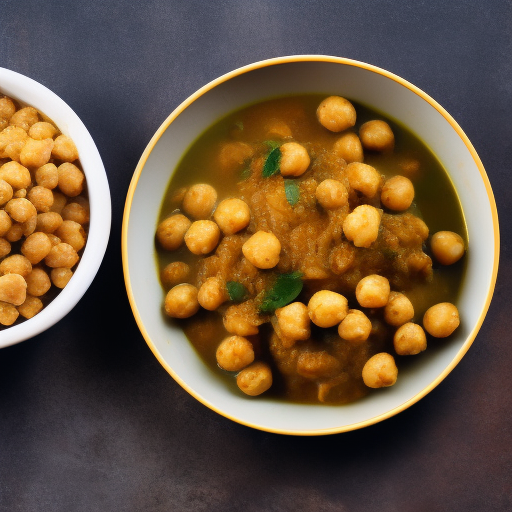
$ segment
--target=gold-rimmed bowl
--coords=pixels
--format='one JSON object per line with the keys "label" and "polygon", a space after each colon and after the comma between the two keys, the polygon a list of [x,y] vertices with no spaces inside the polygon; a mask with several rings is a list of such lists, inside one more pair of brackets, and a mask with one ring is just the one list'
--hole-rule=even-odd
{"label": "gold-rimmed bowl", "polygon": [[[472,344],[483,322],[491,300],[497,275],[499,252],[499,233],[497,211],[489,180],[475,149],[456,121],[430,96],[405,80],[387,71],[361,62],[330,56],[306,55],[284,57],[258,62],[230,72],[202,87],[174,110],[159,128],[145,150],[136,169],[127,195],[122,230],[122,254],[126,288],[135,319],[147,343],[161,364],[180,385],[206,406],[232,420],[251,427],[271,432],[294,435],[317,435],[345,432],[377,423],[402,411],[418,401],[434,388],[453,370]],[[279,402],[261,397],[255,400],[234,394],[213,376],[180,329],[167,323],[160,312],[163,296],[155,260],[154,238],[161,202],[173,172],[187,148],[206,129],[223,116],[254,102],[280,96],[308,93],[336,94],[369,106],[408,127],[434,152],[449,174],[457,191],[465,215],[470,249],[467,255],[467,269],[458,304],[463,323],[451,340],[434,351],[427,351],[400,375],[396,385],[352,404],[340,406],[324,406]]]}

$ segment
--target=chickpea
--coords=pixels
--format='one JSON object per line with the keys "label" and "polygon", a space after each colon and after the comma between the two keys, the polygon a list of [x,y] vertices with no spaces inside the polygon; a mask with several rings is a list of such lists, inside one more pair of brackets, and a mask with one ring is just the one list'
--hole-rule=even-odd
{"label": "chickpea", "polygon": [[356,119],[356,111],[352,104],[344,98],[337,96],[330,96],[322,101],[317,109],[317,117],[321,125],[333,132],[340,132],[355,125]]}
{"label": "chickpea", "polygon": [[14,220],[21,223],[25,222],[31,218],[37,216],[37,211],[33,204],[28,200],[24,198],[16,198],[10,200],[5,206],[5,210],[10,216]]}
{"label": "chickpea", "polygon": [[50,209],[51,212],[54,212],[59,214],[60,215],[66,204],[68,198],[63,194],[57,191],[53,190],[52,189],[53,197],[53,203]]}
{"label": "chickpea", "polygon": [[410,300],[403,294],[399,292],[392,291],[389,295],[388,301],[384,309],[384,320],[390,325],[398,327],[412,320],[414,316],[414,308]]}
{"label": "chickpea", "polygon": [[343,231],[347,239],[353,242],[356,247],[363,247],[368,248],[378,238],[382,212],[370,205],[360,205],[353,210],[343,221]]}
{"label": "chickpea", "polygon": [[342,338],[353,343],[358,343],[366,341],[370,335],[372,328],[371,320],[360,310],[350,309],[347,315],[338,326],[338,335]]}
{"label": "chickpea", "polygon": [[2,179],[0,179],[0,205],[2,205],[8,202],[13,196],[13,191],[12,187],[9,183]]}
{"label": "chickpea", "polygon": [[32,270],[32,266],[29,260],[25,256],[18,254],[14,254],[9,256],[0,262],[0,275],[11,274],[16,274],[20,275],[24,277],[28,276]]}
{"label": "chickpea", "polygon": [[17,306],[22,304],[26,298],[26,294],[27,284],[23,276],[16,274],[8,274],[0,276],[0,302],[5,302]]}
{"label": "chickpea", "polygon": [[69,268],[53,268],[50,273],[50,278],[52,283],[58,288],[63,289],[69,282],[73,275],[73,271]]}
{"label": "chickpea", "polygon": [[10,161],[0,166],[0,179],[2,179],[9,183],[13,189],[21,189],[29,187],[31,184],[31,176],[29,170],[25,167],[19,163],[14,161]]}
{"label": "chickpea", "polygon": [[363,148],[358,135],[352,132],[348,132],[341,135],[339,139],[335,143],[332,150],[339,156],[344,159],[346,163],[359,162],[364,162],[364,157]]}
{"label": "chickpea", "polygon": [[375,196],[378,190],[382,180],[381,176],[375,168],[366,164],[358,162],[354,162],[347,165],[346,170],[346,174],[351,188],[360,192],[366,197],[371,198]]}
{"label": "chickpea", "polygon": [[394,146],[394,135],[389,124],[381,120],[373,120],[365,123],[360,127],[359,134],[363,147],[368,150],[377,151],[383,151],[392,150]]}
{"label": "chickpea", "polygon": [[295,142],[289,142],[280,146],[281,157],[280,160],[280,172],[282,176],[292,176],[296,177],[301,175],[306,171],[310,164],[310,157],[305,147]]}
{"label": "chickpea", "polygon": [[184,240],[187,247],[194,255],[204,255],[213,251],[216,247],[220,238],[220,232],[219,228],[215,222],[208,220],[200,220],[193,222],[187,232],[185,233]]}
{"label": "chickpea", "polygon": [[50,251],[44,260],[47,266],[54,268],[61,267],[71,268],[78,262],[79,258],[78,254],[72,246],[66,243],[62,242],[52,247]]}
{"label": "chickpea", "polygon": [[25,237],[27,237],[33,233],[34,233],[35,229],[37,225],[37,216],[32,216],[25,222],[21,224],[22,228],[22,232]]}
{"label": "chickpea", "polygon": [[403,176],[397,175],[386,181],[381,191],[381,201],[384,206],[391,210],[398,211],[405,211],[411,206],[415,193],[413,184],[409,179]]}
{"label": "chickpea", "polygon": [[0,258],[2,258],[8,255],[11,251],[11,244],[6,239],[2,238],[0,238]]}
{"label": "chickpea", "polygon": [[245,242],[242,247],[242,251],[247,260],[259,269],[269,269],[274,267],[279,263],[281,248],[281,244],[276,236],[270,232],[258,231]]}
{"label": "chickpea", "polygon": [[191,317],[199,310],[199,303],[197,299],[198,291],[195,286],[188,284],[180,284],[170,289],[165,298],[164,308],[167,315],[173,318],[177,318],[182,319]]}
{"label": "chickpea", "polygon": [[156,238],[162,248],[166,250],[171,251],[178,249],[183,243],[185,234],[192,224],[188,218],[181,214],[175,214],[168,217],[159,224],[156,231]]}
{"label": "chickpea", "polygon": [[48,163],[38,168],[35,172],[35,179],[37,184],[46,188],[52,190],[57,187],[58,183],[58,170],[54,163]]}
{"label": "chickpea", "polygon": [[455,305],[447,302],[434,305],[427,310],[423,318],[423,326],[428,333],[434,337],[439,338],[443,338],[452,334],[459,325],[460,323],[459,313]]}
{"label": "chickpea", "polygon": [[85,177],[82,171],[75,165],[68,162],[63,162],[58,168],[58,187],[63,193],[69,197],[74,197],[78,195],[82,192],[85,180]]}
{"label": "chickpea", "polygon": [[50,159],[54,142],[51,138],[47,139],[39,140],[28,138],[20,153],[20,163],[26,167],[38,168],[48,163]]}
{"label": "chickpea", "polygon": [[256,396],[262,394],[270,388],[272,384],[272,375],[270,367],[265,363],[261,362],[257,362],[245,368],[236,377],[237,384],[241,391],[250,396]]}
{"label": "chickpea", "polygon": [[300,302],[295,302],[276,310],[275,313],[276,314],[280,338],[284,340],[284,345],[289,346],[294,345],[287,342],[294,342],[300,340],[306,340],[311,336],[310,320],[307,306]]}
{"label": "chickpea", "polygon": [[206,219],[210,217],[217,200],[217,192],[211,185],[205,184],[195,184],[188,189],[184,196],[182,203],[182,207],[185,213],[196,219]]}
{"label": "chickpea", "polygon": [[221,170],[225,173],[231,174],[240,169],[241,169],[245,162],[249,160],[254,155],[254,150],[248,144],[241,142],[231,142],[223,145],[220,150],[218,160]]}
{"label": "chickpea", "polygon": [[5,96],[0,98],[0,119],[8,122],[16,110],[16,107],[13,101],[9,97]]}
{"label": "chickpea", "polygon": [[24,107],[15,112],[11,117],[9,123],[12,126],[16,126],[21,128],[27,132],[32,125],[39,121],[39,117],[38,113],[36,109],[32,107]]}
{"label": "chickpea", "polygon": [[11,158],[9,154],[8,148],[14,144],[21,149],[23,146],[25,141],[28,137],[26,131],[21,128],[13,126],[9,126],[0,132],[0,158]]}
{"label": "chickpea", "polygon": [[361,306],[367,308],[378,308],[383,307],[387,304],[390,292],[390,287],[388,279],[382,276],[375,274],[364,277],[359,282],[356,287],[356,299]]}
{"label": "chickpea", "polygon": [[41,300],[37,297],[33,297],[29,295],[27,295],[26,299],[23,304],[17,307],[18,311],[24,318],[29,319],[36,315],[43,308],[43,304]]}
{"label": "chickpea", "polygon": [[5,239],[12,243],[19,241],[22,237],[24,233],[24,229],[23,224],[17,223],[13,223],[8,231],[5,235]]}
{"label": "chickpea", "polygon": [[59,228],[63,221],[61,215],[55,212],[45,212],[37,215],[36,229],[47,234],[53,233]]}
{"label": "chickpea", "polygon": [[237,305],[229,306],[224,314],[223,319],[223,323],[225,328],[229,333],[241,336],[248,336],[256,334],[259,332],[258,326],[250,322]]}
{"label": "chickpea", "polygon": [[235,198],[230,198],[222,201],[217,207],[213,216],[215,221],[218,225],[224,235],[231,235],[247,227],[251,218],[251,213],[248,205],[243,200]]}
{"label": "chickpea", "polygon": [[72,162],[78,159],[78,151],[75,144],[71,138],[65,135],[61,134],[55,140],[53,148],[51,153],[53,158],[66,162]]}
{"label": "chickpea", "polygon": [[68,204],[61,210],[61,215],[64,220],[70,220],[78,223],[82,225],[85,225],[89,223],[90,217],[89,210],[82,205],[77,202],[73,202]]}
{"label": "chickpea", "polygon": [[254,350],[251,342],[247,338],[235,335],[225,338],[218,347],[216,353],[217,364],[223,369],[227,371],[240,371],[254,361]]}
{"label": "chickpea", "polygon": [[162,271],[161,274],[161,280],[164,286],[168,288],[172,287],[178,284],[186,282],[189,277],[190,273],[190,266],[186,263],[179,261],[169,263]]}
{"label": "chickpea", "polygon": [[464,241],[461,236],[456,233],[449,231],[439,231],[433,235],[430,244],[433,255],[438,262],[443,265],[450,265],[461,259],[465,252],[465,246]]}
{"label": "chickpea", "polygon": [[30,128],[28,132],[29,137],[36,140],[42,140],[50,138],[51,140],[55,136],[58,131],[56,127],[52,124],[44,121],[40,121],[33,124]]}
{"label": "chickpea", "polygon": [[367,361],[363,368],[362,375],[365,385],[371,388],[375,388],[388,387],[394,385],[397,379],[398,371],[393,356],[387,353],[377,353]]}
{"label": "chickpea", "polygon": [[317,200],[322,207],[328,210],[335,209],[345,206],[348,201],[348,192],[344,184],[339,181],[332,179],[326,179],[321,182],[316,189],[315,194]]}
{"label": "chickpea", "polygon": [[78,252],[85,246],[86,240],[86,235],[83,227],[79,224],[73,221],[69,220],[65,220],[54,233],[61,239],[61,241],[70,245]]}
{"label": "chickpea", "polygon": [[15,306],[6,302],[0,302],[0,324],[5,326],[9,326],[13,324],[17,320],[19,313]]}
{"label": "chickpea", "polygon": [[3,210],[0,210],[0,236],[2,237],[7,234],[10,229],[12,225],[12,221],[8,214],[8,213]]}
{"label": "chickpea", "polygon": [[33,204],[38,212],[48,212],[53,205],[54,197],[52,192],[50,189],[40,186],[35,186],[29,190],[27,197],[29,201]]}
{"label": "chickpea", "polygon": [[23,243],[21,247],[21,252],[33,265],[38,263],[44,259],[48,254],[52,247],[51,241],[45,233],[41,232],[35,232],[28,236]]}
{"label": "chickpea", "polygon": [[423,351],[427,348],[427,342],[425,333],[423,329],[420,325],[408,322],[398,328],[394,335],[393,341],[395,350],[398,355],[415,355]]}
{"label": "chickpea", "polygon": [[50,289],[51,285],[50,278],[45,270],[36,266],[29,275],[25,278],[27,283],[27,293],[32,296],[38,297],[43,295]]}
{"label": "chickpea", "polygon": [[198,293],[198,303],[205,309],[212,311],[216,310],[219,306],[229,298],[227,292],[224,282],[219,277],[210,277],[200,286]]}
{"label": "chickpea", "polygon": [[315,293],[308,302],[308,313],[311,320],[317,326],[325,328],[331,327],[340,323],[346,316],[348,312],[348,301],[343,295],[329,290],[322,290]]}

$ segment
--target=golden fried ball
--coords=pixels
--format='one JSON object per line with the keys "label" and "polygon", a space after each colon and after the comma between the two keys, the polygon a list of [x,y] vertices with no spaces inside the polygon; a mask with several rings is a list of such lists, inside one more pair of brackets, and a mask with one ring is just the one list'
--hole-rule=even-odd
{"label": "golden fried ball", "polygon": [[384,320],[390,325],[398,327],[412,320],[414,316],[414,308],[407,296],[399,292],[392,291],[389,295],[388,301],[384,309]]}
{"label": "golden fried ball", "polygon": [[159,224],[156,231],[156,238],[162,248],[169,251],[175,250],[181,246],[184,240],[185,234],[191,225],[192,223],[187,217],[182,214],[175,214],[168,217],[161,222]]}
{"label": "golden fried ball", "polygon": [[242,247],[242,252],[249,262],[259,269],[267,269],[275,267],[278,263],[280,257],[281,245],[277,237],[272,232],[258,231],[245,242]]}
{"label": "golden fried ball", "polygon": [[363,147],[368,150],[377,151],[384,151],[393,149],[394,145],[394,134],[389,124],[381,120],[373,120],[365,123],[360,127],[359,134]]}
{"label": "golden fried ball", "polygon": [[188,318],[194,315],[199,309],[199,303],[197,298],[198,292],[197,288],[190,284],[180,284],[170,289],[165,298],[164,308],[167,315],[173,318],[180,318],[178,319]]}
{"label": "golden fried ball", "polygon": [[245,337],[235,335],[226,338],[221,342],[216,351],[216,359],[219,366],[226,371],[240,371],[254,361],[254,351],[252,343]]}
{"label": "golden fried ball", "polygon": [[381,191],[381,202],[388,209],[396,211],[405,211],[411,206],[415,193],[413,184],[409,179],[403,176],[397,175],[386,181]]}
{"label": "golden fried ball", "polygon": [[361,306],[367,308],[378,308],[386,306],[390,292],[390,286],[389,281],[386,277],[375,274],[367,276],[360,280],[356,287],[356,299]]}
{"label": "golden fried ball", "polygon": [[213,216],[215,221],[218,225],[224,235],[230,235],[236,233],[248,226],[251,218],[250,208],[243,200],[235,198],[229,198],[220,202],[215,211]]}
{"label": "golden fried ball", "polygon": [[208,219],[213,211],[217,198],[217,193],[214,187],[208,184],[195,184],[188,189],[185,194],[182,203],[183,212],[195,219]]}
{"label": "golden fried ball", "polygon": [[420,325],[411,322],[407,322],[398,328],[394,335],[393,342],[395,351],[399,355],[415,355],[423,351],[427,348],[427,341],[425,333],[423,329]]}
{"label": "golden fried ball", "polygon": [[433,234],[430,244],[431,250],[436,260],[443,265],[450,265],[461,259],[465,252],[465,243],[461,236],[456,233],[449,231],[440,231]]}
{"label": "golden fried ball", "polygon": [[428,333],[434,337],[439,338],[443,338],[451,335],[460,324],[459,312],[455,305],[451,303],[445,302],[443,303],[439,303],[429,308],[426,312],[423,319],[423,326]]}
{"label": "golden fried ball", "polygon": [[375,388],[388,387],[394,385],[397,379],[398,371],[395,361],[392,355],[383,352],[376,354],[369,359],[365,364],[362,371],[362,375],[365,385],[371,388]]}
{"label": "golden fried ball", "polygon": [[310,157],[305,147],[298,143],[294,142],[289,142],[280,146],[281,155],[280,162],[280,172],[283,177],[291,176],[296,177],[301,175],[308,169],[310,162]]}
{"label": "golden fried ball", "polygon": [[329,290],[322,290],[315,293],[308,302],[308,313],[311,320],[314,324],[320,327],[326,328],[334,326],[338,324],[344,319],[348,312],[348,301],[343,295]]}
{"label": "golden fried ball", "polygon": [[260,362],[256,362],[240,371],[236,379],[239,389],[246,394],[250,396],[256,396],[261,394],[268,390],[272,385],[272,373],[270,368],[266,363]]}
{"label": "golden fried ball", "polygon": [[317,109],[317,117],[321,125],[333,132],[340,132],[355,125],[356,119],[356,112],[354,107],[349,101],[342,97],[338,96],[330,96],[321,102]]}

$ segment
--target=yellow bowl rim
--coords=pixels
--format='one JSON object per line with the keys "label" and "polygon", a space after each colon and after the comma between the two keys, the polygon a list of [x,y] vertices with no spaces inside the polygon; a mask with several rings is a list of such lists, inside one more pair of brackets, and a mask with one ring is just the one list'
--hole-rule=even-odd
{"label": "yellow bowl rim", "polygon": [[[470,348],[485,319],[493,295],[498,272],[500,245],[498,214],[495,200],[488,176],[475,149],[464,131],[445,109],[425,92],[399,76],[376,66],[348,58],[324,55],[291,55],[258,61],[238,68],[215,79],[203,86],[176,107],[160,126],[147,145],[135,169],[128,191],[123,214],[121,247],[123,271],[129,302],[137,324],[147,344],[159,362],[182,388],[204,405],[221,415],[233,421],[246,426],[271,433],[301,436],[311,436],[341,433],[359,429],[378,423],[401,412],[417,402],[435,388],[455,367]],[[206,400],[186,384],[165,361],[156,348],[145,328],[135,303],[128,270],[128,254],[127,245],[128,223],[133,198],[139,178],[149,156],[157,142],[168,127],[186,108],[200,97],[220,84],[242,74],[269,66],[297,62],[327,62],[348,65],[365,69],[384,76],[402,85],[422,98],[438,111],[450,124],[463,141],[478,168],[487,193],[492,215],[494,238],[494,257],[491,281],[483,308],[473,329],[452,361],[436,379],[413,397],[389,411],[363,421],[339,427],[310,430],[291,430],[272,428],[241,420],[223,411]]]}

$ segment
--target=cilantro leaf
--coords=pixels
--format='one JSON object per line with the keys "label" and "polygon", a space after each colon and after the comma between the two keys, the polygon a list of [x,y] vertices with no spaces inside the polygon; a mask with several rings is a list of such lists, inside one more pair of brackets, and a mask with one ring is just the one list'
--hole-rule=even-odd
{"label": "cilantro leaf", "polygon": [[260,313],[272,313],[277,309],[291,303],[300,293],[303,287],[302,276],[302,272],[292,272],[294,273],[283,274],[279,275],[271,289],[266,292],[259,307]]}
{"label": "cilantro leaf", "polygon": [[300,197],[300,189],[298,183],[294,180],[290,179],[286,179],[284,182],[285,192],[286,198],[289,204],[293,206],[297,203]]}

